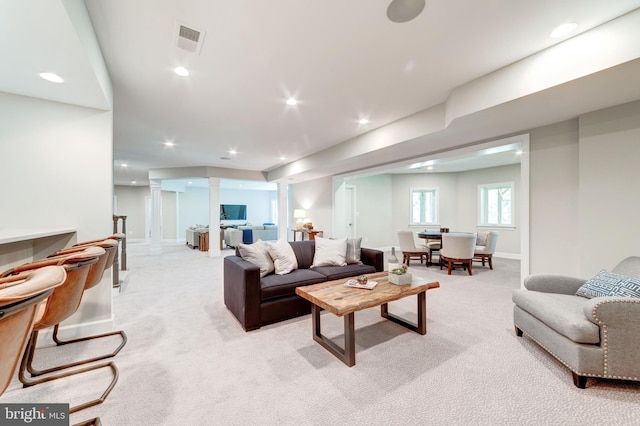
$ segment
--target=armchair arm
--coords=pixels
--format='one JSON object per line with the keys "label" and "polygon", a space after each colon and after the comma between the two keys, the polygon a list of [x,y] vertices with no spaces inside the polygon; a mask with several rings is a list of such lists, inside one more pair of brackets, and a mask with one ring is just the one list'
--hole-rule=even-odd
{"label": "armchair arm", "polygon": [[362,247],[361,250],[361,257],[360,255],[361,260],[364,264],[374,266],[377,273],[378,272],[382,272],[384,269],[384,253],[379,250],[366,248]]}
{"label": "armchair arm", "polygon": [[640,352],[636,349],[640,340],[640,299],[627,297],[595,297],[586,301],[583,310],[587,318],[599,326],[601,330],[602,345],[605,351],[605,377],[640,380]]}
{"label": "armchair arm", "polygon": [[586,281],[585,279],[567,276],[551,274],[534,274],[525,278],[524,283],[525,288],[529,290],[548,293],[569,294],[575,294],[576,292]]}
{"label": "armchair arm", "polygon": [[224,258],[224,301],[226,306],[238,320],[243,328],[247,331],[256,329],[260,327],[260,267],[237,256],[228,256]]}

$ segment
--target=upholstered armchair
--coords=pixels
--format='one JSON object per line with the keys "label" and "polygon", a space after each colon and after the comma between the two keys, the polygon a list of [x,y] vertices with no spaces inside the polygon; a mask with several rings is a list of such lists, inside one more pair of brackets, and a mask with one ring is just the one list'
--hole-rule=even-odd
{"label": "upholstered armchair", "polygon": [[403,263],[410,267],[410,259],[419,259],[421,263],[426,259],[428,263],[430,260],[430,251],[426,246],[417,247],[415,243],[415,233],[410,230],[398,230],[398,235],[400,247],[403,255]]}
{"label": "upholstered armchair", "polygon": [[498,235],[497,231],[478,231],[476,245],[474,253],[474,261],[481,262],[484,267],[487,260],[491,270],[493,270],[492,261],[492,257],[495,252],[497,243]]}
{"label": "upholstered armchair", "polygon": [[448,275],[451,275],[451,271],[457,267],[461,266],[468,271],[469,275],[472,275],[472,264],[477,238],[476,233],[442,233],[442,247],[440,250],[440,270],[446,263],[448,271]]}
{"label": "upholstered armchair", "polygon": [[[602,271],[588,280],[560,275],[533,275],[526,278],[524,283],[525,289],[514,290],[512,298],[514,303],[514,323],[517,336],[527,335],[572,371],[574,384],[580,388],[585,388],[588,377],[640,381],[640,274],[640,257],[628,257],[619,263],[610,273]],[[598,294],[618,294],[626,296],[598,296]]]}

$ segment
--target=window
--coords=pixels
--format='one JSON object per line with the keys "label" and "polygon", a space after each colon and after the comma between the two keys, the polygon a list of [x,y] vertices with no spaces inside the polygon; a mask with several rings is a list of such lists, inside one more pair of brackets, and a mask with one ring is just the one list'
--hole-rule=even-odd
{"label": "window", "polygon": [[513,213],[513,182],[507,183],[500,183],[485,185],[479,185],[479,205],[480,213],[479,224],[482,226],[514,226]]}
{"label": "window", "polygon": [[411,188],[411,210],[410,225],[425,225],[436,224],[438,219],[437,209],[438,207],[438,188]]}

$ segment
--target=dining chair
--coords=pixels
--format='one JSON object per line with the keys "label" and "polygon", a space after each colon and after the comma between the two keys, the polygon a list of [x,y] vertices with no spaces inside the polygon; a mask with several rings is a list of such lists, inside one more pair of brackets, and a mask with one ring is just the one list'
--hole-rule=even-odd
{"label": "dining chair", "polygon": [[419,259],[421,263],[426,259],[427,265],[430,260],[430,250],[426,247],[420,247],[416,246],[414,232],[410,230],[398,230],[398,238],[403,257],[403,263],[410,267],[410,259]]}
{"label": "dining chair", "polygon": [[451,271],[457,267],[460,266],[468,270],[469,275],[472,275],[472,265],[477,237],[476,233],[442,233],[442,247],[440,251],[440,270],[446,263],[448,271],[448,275],[451,275]]}
{"label": "dining chair", "polygon": [[498,238],[498,232],[494,231],[477,231],[477,240],[474,252],[474,257],[473,261],[481,262],[484,267],[486,260],[491,270],[493,270],[492,257],[495,252]]}

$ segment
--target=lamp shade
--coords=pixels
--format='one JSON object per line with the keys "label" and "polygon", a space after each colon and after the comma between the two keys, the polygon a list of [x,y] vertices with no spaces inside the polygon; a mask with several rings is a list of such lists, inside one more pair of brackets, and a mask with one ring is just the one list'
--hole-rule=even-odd
{"label": "lamp shade", "polygon": [[293,216],[296,219],[304,219],[306,216],[306,210],[302,209],[294,209]]}

